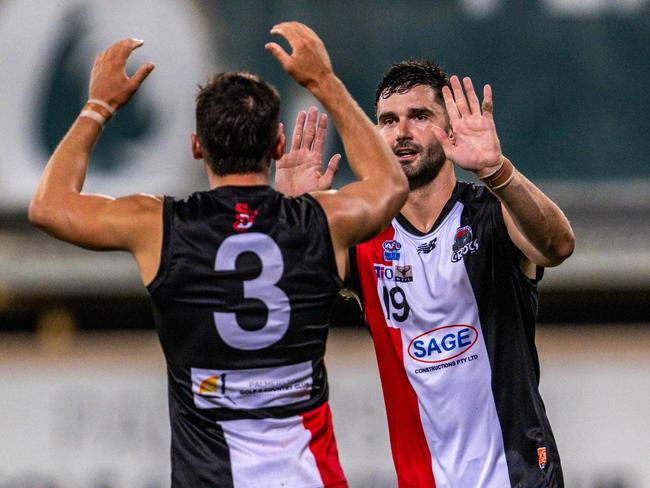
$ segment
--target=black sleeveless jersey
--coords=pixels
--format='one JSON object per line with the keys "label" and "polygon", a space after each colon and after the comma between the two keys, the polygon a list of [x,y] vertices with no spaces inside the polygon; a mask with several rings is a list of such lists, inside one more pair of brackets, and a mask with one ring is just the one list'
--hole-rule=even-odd
{"label": "black sleeveless jersey", "polygon": [[266,186],[224,186],[211,191],[193,193],[186,201],[165,197],[163,213],[164,233],[160,269],[148,288],[152,299],[155,323],[167,364],[170,414],[172,427],[172,478],[184,486],[199,486],[202,478],[223,487],[218,474],[213,477],[206,473],[190,475],[190,471],[229,469],[229,451],[219,423],[245,419],[283,419],[310,411],[326,402],[328,393],[323,357],[331,308],[341,286],[326,217],[320,205],[311,197],[288,198]]}

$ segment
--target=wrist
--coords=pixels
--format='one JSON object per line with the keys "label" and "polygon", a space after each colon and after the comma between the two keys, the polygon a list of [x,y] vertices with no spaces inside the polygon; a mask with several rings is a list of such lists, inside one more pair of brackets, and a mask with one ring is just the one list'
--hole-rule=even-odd
{"label": "wrist", "polygon": [[329,97],[336,97],[338,93],[343,86],[342,82],[338,78],[333,72],[329,72],[313,82],[309,85],[307,87],[312,94],[321,102]]}
{"label": "wrist", "polygon": [[501,154],[498,165],[486,168],[476,173],[480,180],[491,190],[496,190],[504,188],[512,181],[515,175],[516,171],[511,161]]}
{"label": "wrist", "polygon": [[494,164],[484,167],[475,171],[474,172],[478,178],[482,180],[482,179],[487,178],[496,173],[504,164],[505,156],[500,155]]}
{"label": "wrist", "polygon": [[110,120],[115,113],[116,110],[109,104],[100,99],[90,98],[83,107],[79,116],[89,118],[95,121],[103,128],[106,123]]}

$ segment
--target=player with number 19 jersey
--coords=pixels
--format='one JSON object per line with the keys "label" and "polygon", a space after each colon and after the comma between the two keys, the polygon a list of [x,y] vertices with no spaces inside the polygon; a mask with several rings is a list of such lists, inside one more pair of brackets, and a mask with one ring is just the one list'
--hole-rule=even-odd
{"label": "player with number 19 jersey", "polygon": [[499,201],[484,187],[459,182],[431,230],[425,233],[419,232],[401,214],[393,220],[392,225],[375,238],[356,246],[351,253],[352,277],[364,303],[365,317],[373,337],[385,401],[393,456],[400,488],[446,488],[563,487],[562,472],[556,445],[538,389],[539,365],[534,341],[537,304],[536,281],[525,276],[519,265],[519,252],[508,236]]}
{"label": "player with number 19 jersey", "polygon": [[310,196],[288,199],[268,186],[226,186],[194,194],[184,201],[166,197],[163,212],[164,235],[160,269],[148,289],[152,297],[155,323],[167,363],[172,443],[172,487],[216,486],[221,487],[347,487],[338,457],[328,402],[328,384],[323,360],[331,308],[341,287],[326,217],[320,205]]}

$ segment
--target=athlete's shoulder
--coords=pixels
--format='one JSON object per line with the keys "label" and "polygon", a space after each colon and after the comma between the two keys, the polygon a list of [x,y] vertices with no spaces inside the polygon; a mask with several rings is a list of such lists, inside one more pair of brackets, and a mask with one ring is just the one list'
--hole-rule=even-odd
{"label": "athlete's shoulder", "polygon": [[477,184],[458,181],[458,200],[466,205],[471,204],[483,204],[497,202],[499,202],[495,195],[488,190],[486,186]]}
{"label": "athlete's shoulder", "polygon": [[484,186],[471,183],[458,182],[458,197],[457,201],[463,204],[463,213],[465,217],[474,216],[481,218],[487,214],[492,214],[500,211],[501,204],[497,197]]}
{"label": "athlete's shoulder", "polygon": [[166,205],[171,205],[177,207],[182,207],[194,205],[203,201],[208,197],[209,191],[197,191],[188,195],[181,197],[170,195],[165,195],[164,200]]}

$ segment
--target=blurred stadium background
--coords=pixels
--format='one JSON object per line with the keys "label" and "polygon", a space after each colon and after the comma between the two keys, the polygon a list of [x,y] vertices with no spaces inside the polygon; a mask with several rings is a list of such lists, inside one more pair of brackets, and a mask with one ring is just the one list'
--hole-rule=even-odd
{"label": "blurred stadium background", "polygon": [[[201,166],[192,159],[189,146],[196,86],[215,71],[245,69],[259,73],[278,87],[284,99],[283,119],[291,131],[296,111],[314,103],[304,90],[294,85],[263,49],[273,23],[295,19],[314,27],[327,44],[336,70],[369,115],[373,113],[374,86],[390,64],[408,57],[432,57],[453,73],[472,76],[476,86],[490,81],[495,91],[495,115],[504,150],[521,170],[559,203],[574,225],[578,245],[573,257],[558,269],[548,270],[541,286],[538,344],[542,366],[542,390],[561,451],[568,488],[649,488],[650,322],[650,95],[650,0],[480,0],[317,2],[300,1],[78,0],[1,0],[0,5],[0,445],[0,488],[156,488],[168,486],[168,428],[164,363],[154,333],[147,297],[129,255],[92,253],[61,244],[29,227],[25,209],[48,156],[82,106],[93,56],[117,39],[133,35],[146,40],[131,65],[153,60],[158,66],[134,100],[108,125],[92,162],[86,190],[118,195],[141,191],[182,196],[206,186]],[[370,341],[349,304],[341,304],[328,348],[332,401],[341,457],[353,487],[395,487],[381,398]],[[344,167],[337,177],[337,187],[352,177]],[[329,150],[340,151],[340,143],[332,133]]]}

